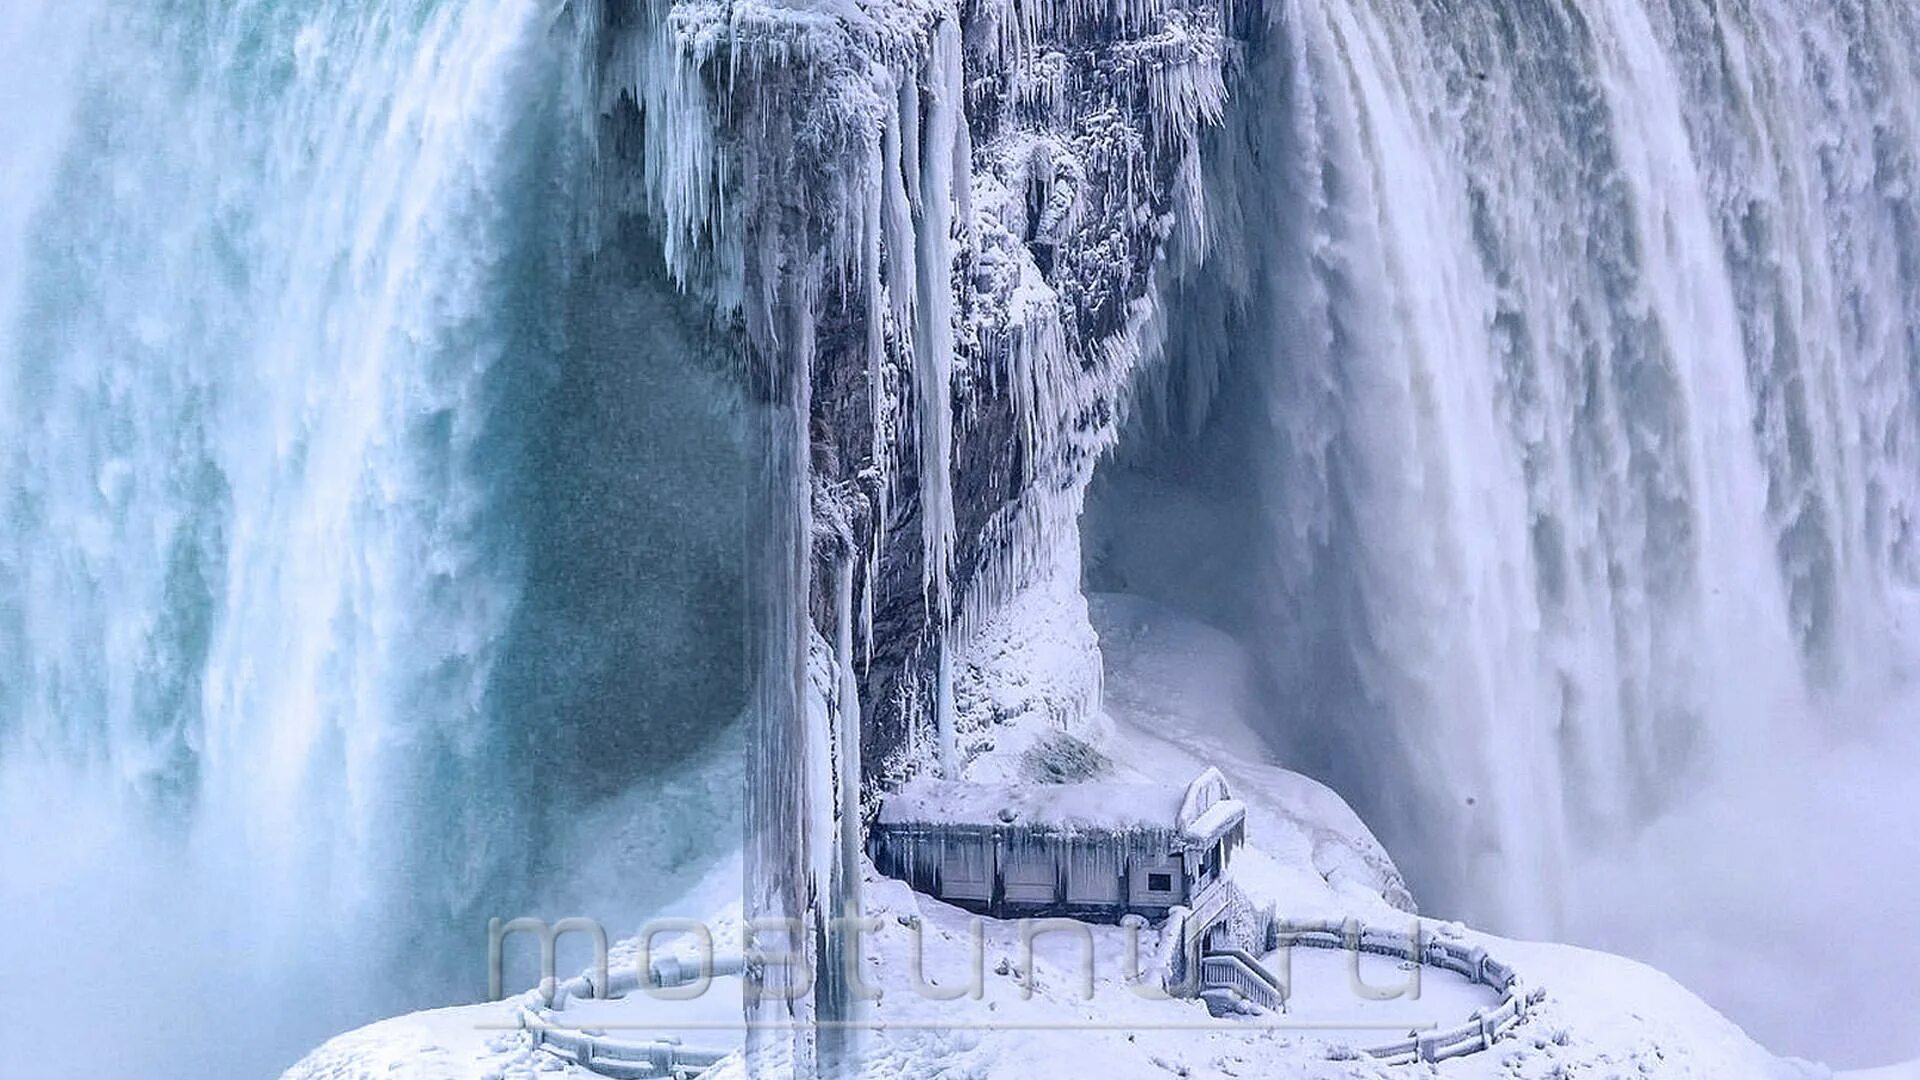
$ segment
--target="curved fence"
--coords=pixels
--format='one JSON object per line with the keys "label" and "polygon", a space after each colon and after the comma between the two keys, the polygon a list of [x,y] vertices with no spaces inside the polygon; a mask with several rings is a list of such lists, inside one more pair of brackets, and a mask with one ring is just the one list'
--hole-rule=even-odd
{"label": "curved fence", "polygon": [[677,1041],[617,1039],[555,1022],[571,1000],[617,998],[645,987],[668,989],[745,973],[745,960],[741,954],[713,955],[710,963],[696,965],[671,957],[659,957],[649,966],[644,984],[639,969],[624,969],[608,973],[606,986],[599,987],[591,973],[545,988],[528,991],[518,999],[520,1023],[532,1035],[533,1045],[613,1080],[692,1080],[734,1052],[732,1048],[691,1047]]}
{"label": "curved fence", "polygon": [[[1510,966],[1491,957],[1485,948],[1440,938],[1347,923],[1271,924],[1267,944],[1274,949],[1295,946],[1373,954],[1447,970],[1501,994],[1499,1003],[1475,1011],[1461,1024],[1362,1049],[1385,1063],[1439,1062],[1486,1049],[1519,1025],[1544,992],[1526,987]],[[595,1035],[557,1021],[571,1000],[615,998],[643,988],[638,969],[611,972],[602,988],[590,974],[522,994],[518,1000],[521,1022],[537,1046],[598,1073],[619,1080],[690,1080],[721,1062],[733,1049],[692,1047],[672,1040],[634,1040]],[[1206,983],[1231,986],[1249,1000],[1271,1009],[1282,1008],[1287,990],[1248,954],[1237,949],[1220,949],[1201,958]],[[711,965],[695,965],[664,956],[649,966],[645,985],[662,989],[685,986],[715,977],[744,974],[746,961],[740,954],[714,956]]]}
{"label": "curved fence", "polygon": [[1485,948],[1432,937],[1372,927],[1351,921],[1276,927],[1273,946],[1277,948],[1293,945],[1368,953],[1443,969],[1501,993],[1501,1000],[1494,1006],[1477,1010],[1462,1024],[1367,1048],[1368,1055],[1389,1063],[1437,1062],[1487,1049],[1524,1020],[1531,1005],[1537,1004],[1545,992],[1525,987],[1511,967],[1492,958]]}

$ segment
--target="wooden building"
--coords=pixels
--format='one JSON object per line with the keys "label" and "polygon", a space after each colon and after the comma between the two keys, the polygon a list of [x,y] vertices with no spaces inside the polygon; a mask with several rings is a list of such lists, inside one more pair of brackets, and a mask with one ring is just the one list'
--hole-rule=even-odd
{"label": "wooden building", "polygon": [[1210,768],[1186,788],[1116,783],[1053,785],[985,785],[956,781],[918,780],[887,796],[869,836],[870,853],[879,871],[906,881],[919,891],[967,909],[997,917],[1064,915],[1092,921],[1115,921],[1129,913],[1160,919],[1176,906],[1189,906],[1224,875],[1235,850],[1245,839],[1245,812],[1218,772]]}

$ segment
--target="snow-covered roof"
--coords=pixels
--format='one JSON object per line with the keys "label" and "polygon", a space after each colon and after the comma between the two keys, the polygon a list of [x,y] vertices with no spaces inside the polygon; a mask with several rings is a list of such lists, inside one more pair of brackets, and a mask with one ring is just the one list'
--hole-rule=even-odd
{"label": "snow-covered roof", "polygon": [[1192,843],[1205,846],[1220,838],[1237,823],[1245,819],[1245,804],[1230,798],[1224,798],[1213,803],[1201,814],[1184,825],[1183,830],[1186,839]]}
{"label": "snow-covered roof", "polygon": [[1180,833],[1193,842],[1210,842],[1244,817],[1244,805],[1227,797],[1214,798],[1196,817],[1188,812],[1193,806],[1192,789],[1146,784],[1109,782],[1005,785],[929,779],[913,780],[884,799],[878,819],[884,825],[937,825],[1022,826],[1053,829],[1123,831],[1150,829]]}
{"label": "snow-covered roof", "polygon": [[1096,782],[1065,784],[997,785],[957,781],[913,780],[885,798],[878,818],[883,824],[972,825],[1020,825],[1069,829],[1129,830],[1139,828],[1175,830],[1183,796],[1182,789],[1146,784]]}

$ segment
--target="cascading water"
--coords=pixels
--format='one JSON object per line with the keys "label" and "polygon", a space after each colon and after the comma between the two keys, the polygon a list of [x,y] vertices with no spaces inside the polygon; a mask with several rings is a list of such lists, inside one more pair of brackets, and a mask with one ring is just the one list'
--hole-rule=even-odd
{"label": "cascading water", "polygon": [[[1089,74],[1144,79],[1154,138],[1182,147],[1177,168],[1126,153],[1127,124],[1080,148],[1114,176],[1057,156],[985,247],[969,200],[1006,140],[972,144],[978,65],[1051,20],[1029,4],[1013,35],[942,21],[919,80],[873,63],[928,27],[808,18],[793,50],[781,7],[705,13],[667,34],[668,5],[489,0],[293,7],[259,0],[15,0],[0,15],[0,717],[0,809],[15,850],[1,881],[0,1013],[85,1001],[89,1053],[40,1061],[40,1074],[256,1075],[357,1018],[477,994],[487,915],[637,912],[700,861],[740,794],[700,752],[746,703],[741,585],[748,420],[722,375],[712,309],[738,314],[778,417],[760,627],[782,699],[763,721],[802,714],[807,656],[834,655],[830,697],[852,695],[890,612],[873,613],[881,528],[856,602],[852,561],[835,564],[831,648],[808,650],[810,477],[844,400],[867,401],[881,517],[918,504],[919,586],[941,652],[1006,569],[954,606],[947,577],[996,495],[983,467],[1078,491],[1048,463],[957,453],[984,371],[975,305],[944,286],[1056,250],[1065,218],[1098,205],[1125,256],[1081,258],[1071,291],[1023,290],[1015,391],[1023,453],[1065,434],[1071,473],[1105,436],[1107,370],[1133,361],[1134,294],[1165,205],[1213,216],[1163,267],[1164,376],[1089,501],[1091,584],[1149,593],[1232,629],[1266,663],[1274,746],[1345,791],[1393,849],[1431,912],[1608,943],[1665,963],[1782,1047],[1835,1058],[1907,1055],[1912,1002],[1823,993],[1821,1015],[1857,1015],[1880,1043],[1795,1026],[1796,983],[1741,992],[1729,938],[1823,937],[1766,969],[1861,971],[1828,933],[1832,919],[1919,917],[1910,821],[1847,797],[1778,798],[1801,773],[1884,793],[1920,754],[1895,697],[1914,668],[1920,501],[1920,16],[1897,0],[1267,1],[1223,124],[1196,158],[1184,142],[1221,102],[1213,34],[1121,48]],[[766,801],[753,840],[798,914],[836,873],[782,826],[819,829],[826,747],[757,740]],[[1046,112],[1066,147],[1064,54],[1049,51],[1007,122]],[[844,113],[813,109],[806,58],[861,77]],[[904,329],[917,451],[885,434]],[[874,318],[855,335],[822,283],[857,270]],[[1800,810],[1878,844],[1829,855]],[[1073,3],[1057,13],[1090,39],[1130,24]],[[851,340],[875,385],[853,396],[835,368]],[[1035,548],[1066,550],[1069,510],[1044,510]],[[952,741],[946,678],[938,677],[934,728]],[[1068,353],[1067,325],[1117,336]],[[763,128],[735,145],[719,127],[746,115]],[[1742,899],[1762,917],[1722,920],[1712,906]],[[1871,909],[1824,902],[1876,884]]]}
{"label": "cascading water", "polygon": [[[89,1050],[36,1064],[37,1074],[259,1075],[356,1019],[476,995],[485,984],[485,921],[594,899],[614,919],[672,893],[672,867],[716,857],[661,821],[734,809],[697,755],[742,704],[738,632],[739,441],[725,390],[690,359],[709,349],[664,268],[618,243],[589,264],[581,241],[592,117],[577,41],[545,2],[369,4],[29,2],[0,10],[0,145],[0,729],[0,811],[13,853],[0,873],[0,1002],[22,1007],[85,999]],[[691,763],[692,783],[586,841],[570,839],[569,813]],[[619,844],[663,875],[596,878],[597,859]]]}
{"label": "cascading water", "polygon": [[[1711,917],[1681,896],[1712,875],[1752,884],[1744,904],[1814,936],[1818,924],[1783,893],[1852,888],[1806,882],[1811,864],[1761,843],[1839,742],[1901,736],[1908,716],[1884,702],[1916,660],[1900,628],[1920,577],[1920,235],[1914,201],[1920,174],[1920,16],[1903,2],[1758,0],[1716,5],[1638,0],[1575,5],[1278,0],[1210,157],[1213,253],[1183,272],[1167,298],[1169,360],[1091,501],[1089,584],[1155,594],[1235,629],[1265,657],[1277,708],[1267,722],[1288,760],[1332,779],[1387,842],[1429,910],[1530,934],[1569,934],[1652,955],[1787,1049],[1858,1057],[1860,1024],[1795,1029],[1791,1002],[1847,965],[1833,953],[1788,961],[1829,971],[1763,990],[1732,985],[1753,968],[1728,956],[1784,929],[1762,916],[1695,933],[1688,955],[1616,925],[1608,905],[1666,910],[1670,923]],[[1259,588],[1220,588],[1185,541],[1175,563],[1149,522],[1164,516],[1250,570]],[[1706,797],[1749,807],[1743,833],[1677,835],[1664,817]],[[1867,855],[1854,887],[1906,873],[1895,849]],[[1862,1006],[1890,1023],[1904,1001]],[[1642,849],[1658,833],[1665,862]]]}

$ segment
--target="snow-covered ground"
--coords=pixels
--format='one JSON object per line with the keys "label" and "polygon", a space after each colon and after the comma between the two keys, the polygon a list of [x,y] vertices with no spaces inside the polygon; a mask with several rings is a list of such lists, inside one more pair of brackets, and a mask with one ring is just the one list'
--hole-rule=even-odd
{"label": "snow-covered ground", "polygon": [[[1420,969],[1419,996],[1374,1002],[1354,990],[1348,954],[1296,949],[1290,960],[1295,996],[1287,1016],[1213,1019],[1199,1003],[1151,995],[1132,975],[1157,957],[1157,934],[1107,926],[1040,934],[1029,948],[1019,923],[979,918],[875,874],[868,866],[864,906],[880,928],[866,935],[864,983],[874,991],[857,1038],[863,1074],[874,1077],[1069,1077],[1304,1078],[1430,1076],[1469,1078],[1631,1077],[1886,1080],[1920,1079],[1920,1062],[1850,1074],[1774,1056],[1669,976],[1631,960],[1575,947],[1500,939],[1451,924],[1420,920],[1423,933],[1456,935],[1485,947],[1545,994],[1524,1023],[1492,1049],[1438,1065],[1386,1066],[1357,1051],[1423,1025],[1456,1023],[1493,1000],[1490,992],[1432,968]],[[1005,692],[970,740],[976,777],[1012,780],[1060,751],[1053,739],[1067,733],[1087,751],[1071,759],[1107,779],[1182,784],[1210,763],[1223,769],[1249,811],[1249,844],[1232,866],[1235,879],[1255,900],[1296,918],[1346,918],[1405,930],[1415,921],[1400,875],[1365,826],[1333,791],[1272,763],[1247,725],[1245,659],[1227,636],[1143,600],[1098,596],[1092,608],[1106,660],[1104,718],[1080,723],[1050,708],[1019,708]],[[389,1020],[334,1039],[289,1071],[287,1080],[400,1077],[436,1080],[591,1075],[533,1047],[504,1004],[438,1010]],[[570,1017],[634,1039],[676,1034],[691,1045],[738,1045],[738,982],[722,979],[706,1001],[665,1003],[640,995],[578,1008]],[[1042,685],[1049,679],[1085,680],[1078,641],[1069,641],[1064,659],[1009,654],[1049,645],[985,633],[976,666],[1023,669],[1036,700],[1066,700],[1083,691]],[[663,913],[710,919],[723,943],[740,924],[740,862],[720,864]],[[1404,986],[1411,972],[1371,956],[1359,968],[1366,986]],[[632,962],[632,941],[616,948],[615,963]],[[736,1058],[719,1075],[745,1075]],[[1070,590],[1058,590],[1052,602],[1072,605]],[[1040,622],[1073,623],[1071,611]]]}

